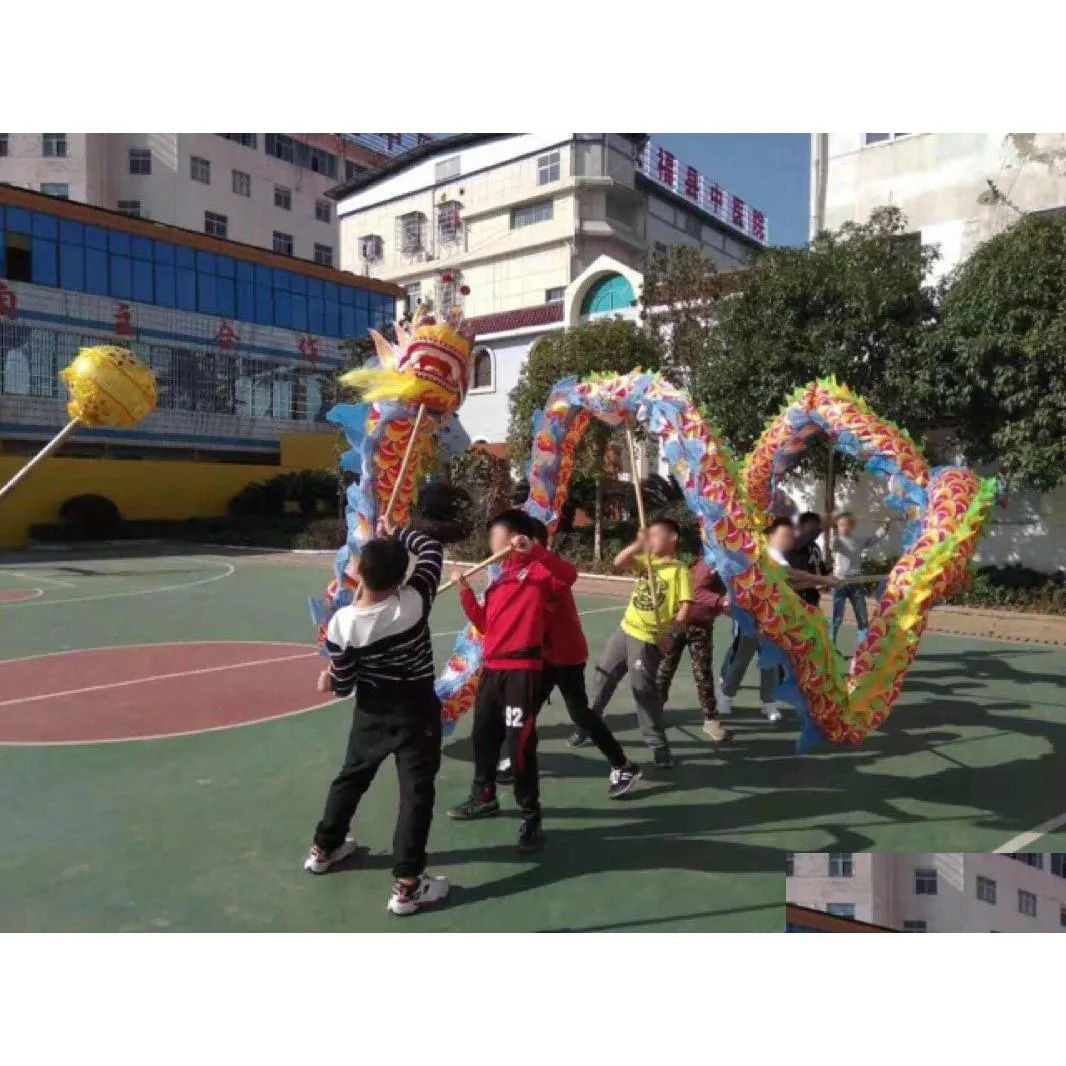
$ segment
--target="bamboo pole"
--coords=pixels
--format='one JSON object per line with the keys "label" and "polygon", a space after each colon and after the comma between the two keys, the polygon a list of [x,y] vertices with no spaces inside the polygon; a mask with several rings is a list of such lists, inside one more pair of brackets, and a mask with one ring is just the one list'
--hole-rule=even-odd
{"label": "bamboo pole", "polygon": [[[637,458],[635,438],[632,429],[627,426],[625,431],[630,459],[631,473],[635,492],[640,530],[645,533],[647,527],[643,496],[640,482],[637,471]],[[656,586],[650,550],[645,550],[644,556],[646,573],[655,614],[657,629],[659,622],[659,600],[656,594]]]}
{"label": "bamboo pole", "polygon": [[424,404],[420,404],[411,433],[397,477],[392,490],[384,516],[385,520],[391,523],[393,510],[410,465],[417,439],[424,417],[426,409]]}
{"label": "bamboo pole", "polygon": [[[509,546],[487,558],[464,572],[463,577],[468,578],[473,575],[486,569],[490,566],[502,560],[512,552],[512,548]],[[451,580],[439,586],[438,590],[438,594],[447,590],[454,586],[459,582]]]}
{"label": "bamboo pole", "polygon": [[73,419],[61,430],[24,466],[0,488],[0,499],[4,498],[11,492],[25,479],[35,467],[51,455],[80,424],[79,419]]}

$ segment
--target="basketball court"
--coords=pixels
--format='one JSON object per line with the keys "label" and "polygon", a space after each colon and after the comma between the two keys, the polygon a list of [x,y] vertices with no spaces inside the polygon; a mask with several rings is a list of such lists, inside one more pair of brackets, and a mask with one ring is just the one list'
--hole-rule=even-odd
{"label": "basketball court", "polygon": [[[361,850],[343,870],[316,879],[300,869],[327,787],[343,755],[350,715],[349,701],[324,701],[314,688],[321,661],[311,644],[306,599],[321,592],[330,567],[326,557],[244,553],[193,554],[146,543],[116,551],[24,554],[0,567],[0,721],[0,931],[370,931],[390,929],[472,931],[774,931],[782,929],[782,851],[1066,849],[1066,712],[1061,695],[1066,649],[927,634],[894,718],[858,749],[826,749],[801,758],[794,751],[795,728],[772,731],[756,714],[755,673],[737,701],[735,743],[719,752],[702,739],[691,671],[682,665],[669,711],[677,768],[667,773],[647,769],[644,784],[622,802],[607,801],[605,767],[595,750],[567,748],[568,723],[558,698],[542,713],[541,743],[547,844],[539,860],[518,855],[514,847],[518,824],[507,796],[503,818],[475,824],[450,822],[443,810],[468,791],[471,757],[467,719],[446,743],[431,844],[433,869],[450,877],[455,888],[448,907],[403,923],[385,914],[396,791],[392,768],[383,768],[354,825]],[[619,599],[588,594],[578,601],[595,655],[621,616]],[[444,593],[432,616],[439,665],[463,622],[454,594]],[[631,701],[623,685],[610,714],[623,744],[645,764]],[[717,632],[719,660],[728,638],[724,621]]]}

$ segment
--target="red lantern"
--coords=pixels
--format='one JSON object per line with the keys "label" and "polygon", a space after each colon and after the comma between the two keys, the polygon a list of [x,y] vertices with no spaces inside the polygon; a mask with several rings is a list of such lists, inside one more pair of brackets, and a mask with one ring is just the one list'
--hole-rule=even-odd
{"label": "red lantern", "polygon": [[464,283],[459,290],[460,294],[465,297],[470,294],[470,287]]}

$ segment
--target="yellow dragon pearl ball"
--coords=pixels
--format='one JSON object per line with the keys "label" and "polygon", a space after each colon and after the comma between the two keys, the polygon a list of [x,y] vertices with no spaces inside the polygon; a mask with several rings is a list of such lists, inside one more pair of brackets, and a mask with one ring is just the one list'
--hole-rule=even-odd
{"label": "yellow dragon pearl ball", "polygon": [[60,374],[70,393],[68,415],[91,427],[128,428],[142,421],[157,405],[157,391],[154,375],[129,351],[120,347],[104,345],[81,349],[74,361]]}

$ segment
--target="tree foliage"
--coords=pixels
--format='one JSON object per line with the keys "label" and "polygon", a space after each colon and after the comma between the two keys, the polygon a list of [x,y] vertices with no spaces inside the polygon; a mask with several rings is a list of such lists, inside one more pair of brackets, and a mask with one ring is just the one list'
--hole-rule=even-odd
{"label": "tree foliage", "polygon": [[928,345],[932,361],[939,366],[951,361],[958,371],[938,382],[956,417],[954,426],[969,460],[999,463],[1004,472],[1027,488],[1046,491],[1066,482],[1066,217],[1047,219],[1028,217],[1009,230],[982,244],[958,271],[942,302],[940,326]]}
{"label": "tree foliage", "polygon": [[696,400],[704,406],[740,455],[747,451],[793,389],[830,374],[866,398],[878,413],[899,423],[919,440],[936,420],[940,409],[938,394],[943,367],[928,362],[926,338],[936,321],[937,291],[926,279],[938,253],[907,232],[905,218],[897,208],[878,208],[866,224],[847,224],[837,231],[820,233],[809,248],[772,248],[761,255],[747,274],[742,292],[720,299],[715,309],[716,327],[710,332],[702,359],[695,362],[691,387]]}
{"label": "tree foliage", "polygon": [[[582,378],[601,373],[625,374],[638,367],[656,371],[660,365],[660,350],[647,332],[630,322],[612,318],[600,320],[546,336],[534,346],[510,396],[509,442],[515,465],[524,470],[529,461],[532,445],[534,416],[544,408],[553,387],[558,381],[572,375]],[[603,492],[611,430],[600,422],[594,421],[576,453],[573,482],[588,480],[594,483],[595,558],[599,558],[602,540],[603,512]]]}

